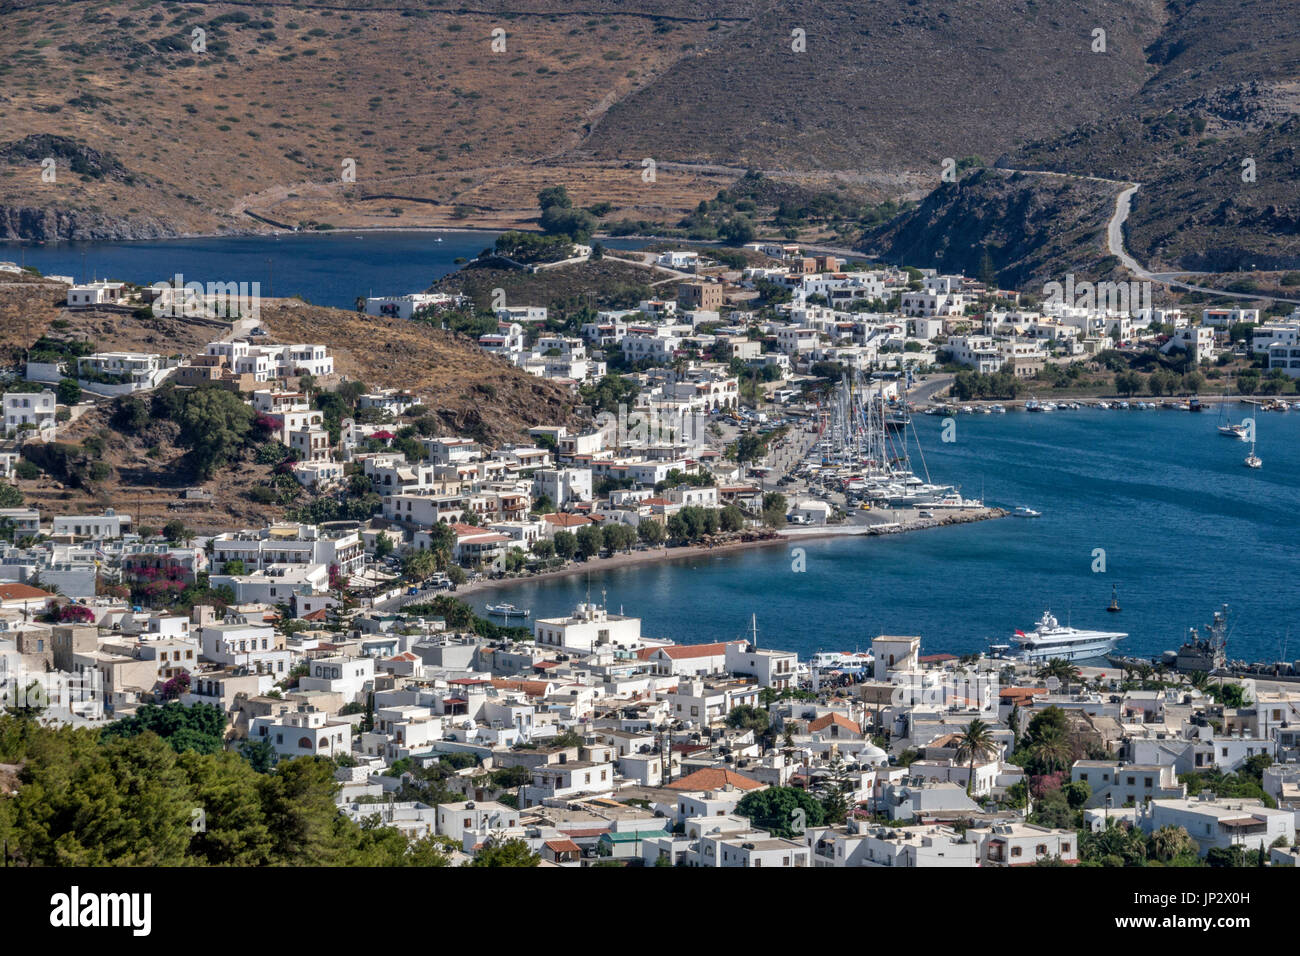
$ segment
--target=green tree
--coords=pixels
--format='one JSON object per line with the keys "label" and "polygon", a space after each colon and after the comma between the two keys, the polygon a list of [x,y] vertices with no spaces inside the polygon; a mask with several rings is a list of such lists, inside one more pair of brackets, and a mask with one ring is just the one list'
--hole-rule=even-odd
{"label": "green tree", "polygon": [[24,496],[16,486],[0,480],[0,508],[17,508],[22,506],[24,502]]}
{"label": "green tree", "polygon": [[182,400],[176,419],[180,427],[180,442],[188,448],[195,473],[202,479],[211,478],[219,468],[234,458],[250,437],[254,415],[252,408],[241,400],[235,393],[215,388],[199,388],[189,392]]}
{"label": "green tree", "polygon": [[235,753],[221,752],[205,757],[192,750],[181,754],[179,761],[188,776],[196,808],[201,808],[203,825],[194,834],[188,851],[192,861],[209,865],[262,866],[270,863],[274,841],[263,817],[257,772],[248,762]]}
{"label": "green tree", "polygon": [[403,560],[402,569],[403,575],[406,580],[413,583],[422,581],[434,574],[438,569],[438,559],[435,551],[428,549],[420,549],[412,552]]}
{"label": "green tree", "polygon": [[771,722],[771,717],[768,711],[749,705],[738,705],[729,712],[726,718],[727,725],[734,729],[752,731],[757,738],[768,732]]}
{"label": "green tree", "polygon": [[540,862],[540,856],[530,850],[526,842],[519,839],[510,839],[499,843],[494,843],[481,850],[469,865],[476,867],[536,867]]}
{"label": "green tree", "polygon": [[164,525],[162,532],[165,538],[174,545],[186,543],[194,539],[194,532],[185,526],[184,522],[179,519],[172,519]]}
{"label": "green tree", "polygon": [[58,403],[69,406],[77,404],[81,400],[82,390],[75,378],[62,378],[58,384],[56,390],[56,395]]}
{"label": "green tree", "polygon": [[576,537],[573,533],[566,530],[559,530],[554,533],[553,539],[556,555],[565,560],[571,560],[578,552],[578,542]]}
{"label": "green tree", "polygon": [[374,554],[375,558],[382,561],[393,553],[395,548],[394,542],[388,534],[381,532],[376,537],[374,549]]}
{"label": "green tree", "polygon": [[767,830],[777,837],[793,838],[803,831],[796,830],[801,818],[795,811],[802,811],[803,828],[821,826],[824,822],[824,809],[820,801],[802,788],[788,787],[771,787],[761,791],[750,791],[736,806],[736,814],[750,819],[755,827]]}
{"label": "green tree", "polygon": [[969,772],[966,792],[970,795],[975,777],[975,766],[978,761],[992,754],[995,750],[995,743],[990,726],[980,719],[976,718],[963,728],[956,737],[958,762],[968,761]]}
{"label": "green tree", "polygon": [[727,532],[734,532],[742,530],[745,524],[745,516],[743,511],[734,504],[729,504],[721,510],[719,517],[719,525],[721,530]]}
{"label": "green tree", "polygon": [[660,523],[652,519],[643,519],[638,524],[636,530],[637,535],[641,542],[650,547],[657,547],[663,543],[666,537],[664,526]]}
{"label": "green tree", "polygon": [[580,527],[576,535],[577,546],[579,554],[585,559],[597,556],[600,552],[604,544],[604,535],[601,527],[593,524],[587,524]]}

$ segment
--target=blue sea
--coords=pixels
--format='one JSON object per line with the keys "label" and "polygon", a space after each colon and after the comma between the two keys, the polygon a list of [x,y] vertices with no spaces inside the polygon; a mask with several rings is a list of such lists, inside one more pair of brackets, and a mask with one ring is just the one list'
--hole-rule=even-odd
{"label": "blue sea", "polygon": [[[319,233],[295,233],[279,235],[149,240],[130,242],[0,242],[0,258],[35,267],[45,274],[68,275],[79,281],[96,278],[147,284],[170,280],[179,272],[187,282],[259,282],[263,296],[300,296],[315,305],[354,309],[356,297],[423,292],[436,280],[458,269],[457,258],[469,260],[494,244],[497,233],[464,231],[426,232],[381,231],[355,232],[342,230]],[[645,243],[631,239],[603,241],[608,248],[637,248]]]}
{"label": "blue sea", "polygon": [[[1120,651],[1148,657],[1179,645],[1190,626],[1204,626],[1220,603],[1230,604],[1229,656],[1244,659],[1300,659],[1300,550],[1295,546],[1300,496],[1300,412],[1256,414],[1261,471],[1243,467],[1250,446],[1217,434],[1215,411],[1196,414],[1171,410],[1065,410],[1043,415],[957,416],[954,443],[940,442],[940,417],[916,416],[918,439],[932,477],[1007,508],[1023,504],[1043,512],[1037,520],[1008,518],[892,536],[803,541],[805,572],[794,572],[790,547],[773,547],[604,571],[593,559],[590,576],[580,575],[473,594],[475,606],[504,599],[542,616],[562,615],[587,594],[643,619],[643,633],[689,644],[748,636],[751,613],[757,615],[760,643],[801,653],[864,648],[879,633],[920,635],[924,653],[978,651],[1032,626],[1046,609],[1076,626],[1129,632]],[[1114,584],[1123,612],[1106,613]],[[1247,405],[1230,405],[1233,421],[1253,412]]]}

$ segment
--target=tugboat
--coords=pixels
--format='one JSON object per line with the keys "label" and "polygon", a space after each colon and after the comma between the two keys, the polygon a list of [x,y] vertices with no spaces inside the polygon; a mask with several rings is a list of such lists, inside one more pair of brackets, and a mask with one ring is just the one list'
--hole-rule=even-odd
{"label": "tugboat", "polygon": [[1117,596],[1116,586],[1112,584],[1112,597],[1110,602],[1106,609],[1109,613],[1119,613],[1121,610]]}

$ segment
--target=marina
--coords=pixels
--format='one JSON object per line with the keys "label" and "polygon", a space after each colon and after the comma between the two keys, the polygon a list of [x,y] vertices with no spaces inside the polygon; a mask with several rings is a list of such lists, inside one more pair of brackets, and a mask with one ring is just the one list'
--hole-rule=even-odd
{"label": "marina", "polygon": [[[1300,624],[1289,587],[1242,588],[1232,580],[1266,567],[1270,581],[1300,578],[1300,553],[1290,544],[1300,483],[1300,416],[1282,415],[1271,421],[1258,446],[1270,466],[1258,472],[1242,468],[1240,446],[1217,439],[1214,415],[1126,415],[1093,407],[1055,416],[991,415],[959,420],[954,442],[942,442],[942,420],[924,414],[911,416],[930,473],[961,487],[984,488],[989,504],[1031,502],[1042,516],[1032,521],[987,521],[933,528],[922,533],[833,536],[607,570],[594,558],[583,576],[518,582],[473,593],[471,602],[509,600],[543,614],[562,613],[581,598],[586,577],[609,591],[611,604],[638,608],[648,633],[702,642],[732,639],[746,631],[753,610],[770,643],[804,654],[863,646],[880,633],[921,635],[925,652],[982,653],[1049,607],[1061,618],[1096,623],[1118,583],[1123,599],[1123,652],[1146,659],[1182,644],[1189,622],[1170,605],[1189,606],[1181,594],[1234,603],[1234,656],[1246,660],[1276,660],[1285,630]],[[794,546],[802,549],[804,572],[792,572]],[[1193,543],[1202,560],[1189,560],[1185,549]],[[1104,572],[1099,567],[1096,548],[1104,551]]]}

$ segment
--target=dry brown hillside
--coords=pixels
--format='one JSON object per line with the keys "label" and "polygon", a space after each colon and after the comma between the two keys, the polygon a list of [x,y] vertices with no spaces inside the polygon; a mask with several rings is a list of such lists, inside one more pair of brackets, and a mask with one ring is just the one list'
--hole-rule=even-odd
{"label": "dry brown hillside", "polygon": [[471,338],[433,328],[425,324],[308,305],[296,300],[277,300],[262,309],[262,318],[277,341],[323,343],[331,348],[338,374],[363,381],[369,386],[410,388],[425,397],[430,408],[446,425],[449,433],[465,434],[493,443],[520,439],[530,426],[573,422],[574,400],[567,388],[520,371],[504,360],[483,352]]}
{"label": "dry brown hillside", "polygon": [[[445,434],[469,435],[491,443],[525,439],[531,425],[574,423],[574,399],[566,388],[531,376],[480,350],[472,339],[417,323],[369,317],[345,311],[307,305],[297,300],[272,300],[262,305],[262,322],[271,332],[266,341],[324,343],[336,358],[336,379],[360,380],[372,387],[408,387],[423,396]],[[172,421],[154,421],[137,435],[127,436],[109,426],[111,403],[101,400],[60,428],[58,442],[81,448],[86,461],[107,464],[107,472],[91,481],[65,481],[48,474],[17,482],[29,505],[40,508],[45,517],[115,508],[132,514],[139,525],[158,527],[176,517],[200,533],[255,525],[284,516],[284,504],[258,504],[249,494],[254,487],[269,484],[274,466],[257,461],[252,449],[219,471],[212,480],[197,483],[186,466],[185,449],[176,444],[180,429]],[[203,323],[100,311],[68,312],[50,301],[48,290],[34,284],[0,290],[0,314],[26,316],[24,323],[6,322],[0,344],[13,362],[41,335],[89,340],[101,349],[123,349],[189,355],[228,332]],[[312,499],[304,490],[289,503],[299,507]],[[210,498],[186,498],[188,488],[201,488]],[[99,451],[93,439],[104,441]]]}

